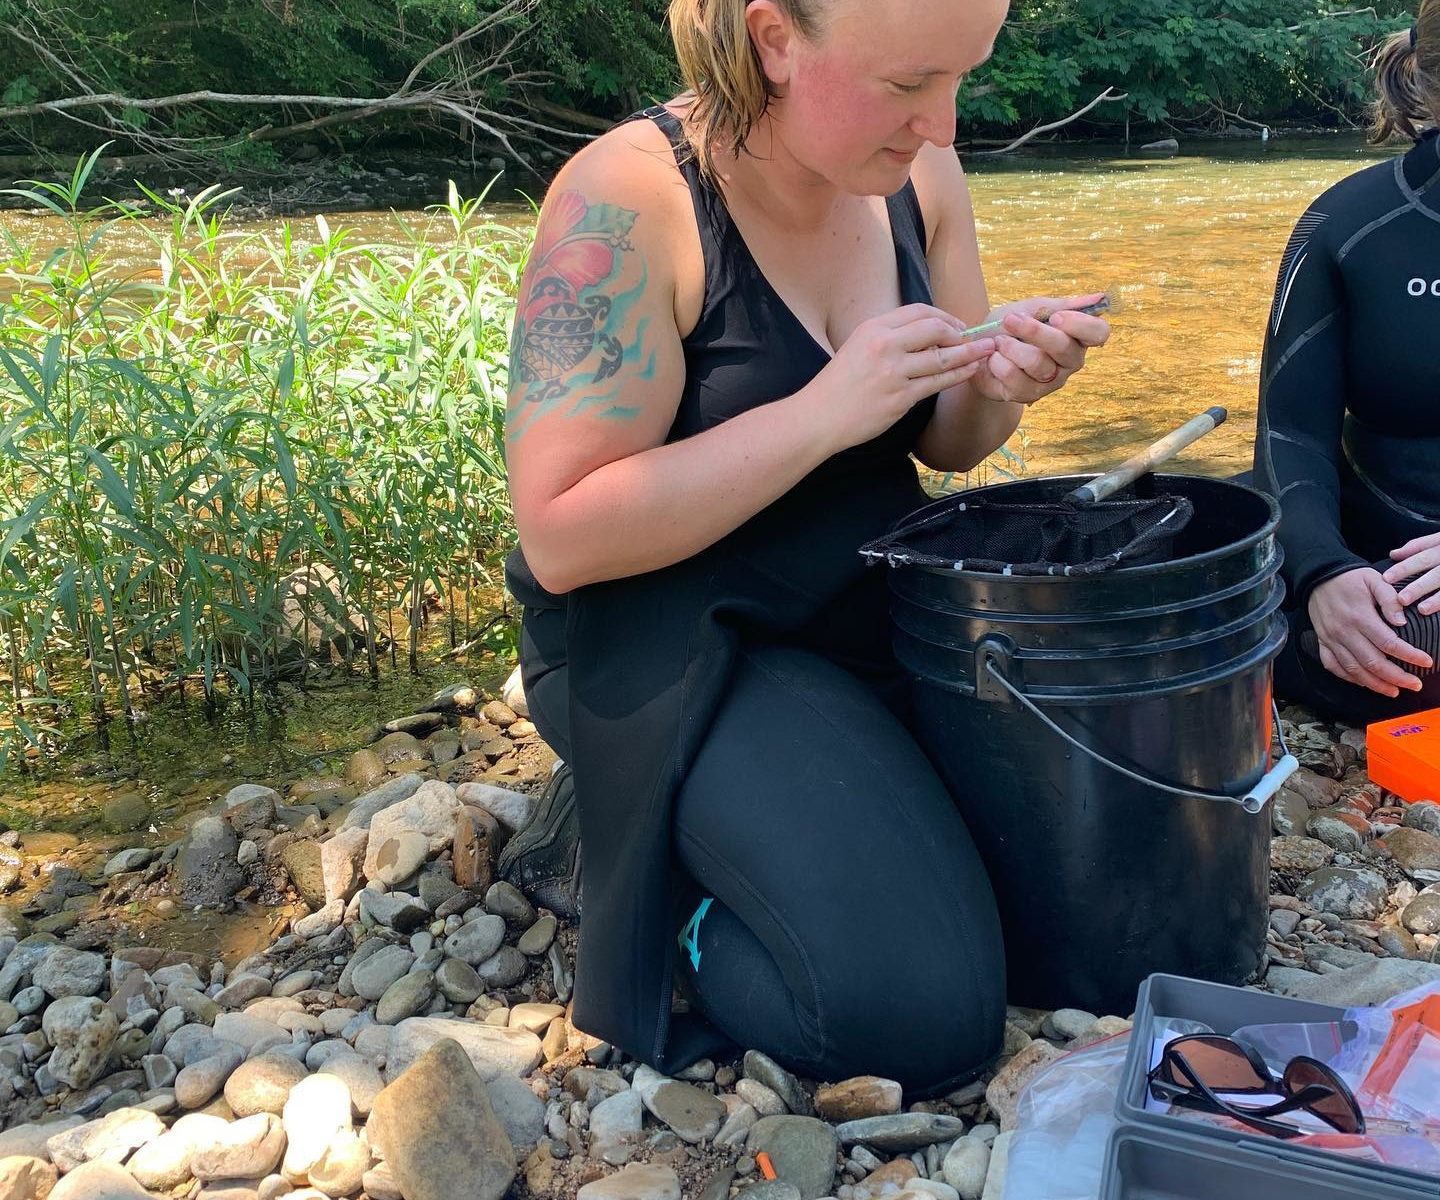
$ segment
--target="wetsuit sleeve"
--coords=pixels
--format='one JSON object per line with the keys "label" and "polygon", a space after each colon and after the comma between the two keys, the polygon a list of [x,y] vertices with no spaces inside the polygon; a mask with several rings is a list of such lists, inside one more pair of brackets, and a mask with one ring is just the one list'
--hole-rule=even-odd
{"label": "wetsuit sleeve", "polygon": [[1294,603],[1304,603],[1313,586],[1352,568],[1369,565],[1345,544],[1341,526],[1339,471],[1345,410],[1345,302],[1337,261],[1330,244],[1334,221],[1321,199],[1299,220],[1282,259],[1274,300],[1267,325],[1262,367],[1255,455],[1256,484],[1281,501],[1282,517],[1278,535],[1285,554],[1283,573]]}

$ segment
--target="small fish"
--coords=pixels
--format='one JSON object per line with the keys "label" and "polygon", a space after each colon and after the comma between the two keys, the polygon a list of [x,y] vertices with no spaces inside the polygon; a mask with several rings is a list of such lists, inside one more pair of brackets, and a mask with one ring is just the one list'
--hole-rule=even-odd
{"label": "small fish", "polygon": [[[1114,304],[1110,293],[1106,292],[1099,301],[1072,310],[1037,310],[1034,318],[1047,323],[1056,311],[1075,311],[1090,315],[1099,315],[1112,311]],[[967,339],[986,335],[1002,329],[1004,319],[1000,318],[967,328],[961,332],[960,336]]]}

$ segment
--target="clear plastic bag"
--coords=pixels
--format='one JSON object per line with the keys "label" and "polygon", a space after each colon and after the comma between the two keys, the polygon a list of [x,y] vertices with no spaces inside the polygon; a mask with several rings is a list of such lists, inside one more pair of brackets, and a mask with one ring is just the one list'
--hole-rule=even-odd
{"label": "clear plastic bag", "polygon": [[1407,991],[1378,1006],[1346,1010],[1346,1023],[1353,1022],[1358,1032],[1342,1063],[1341,1074],[1353,1089],[1366,1118],[1402,1123],[1418,1130],[1428,1127],[1433,1138],[1440,1129],[1440,982]]}
{"label": "clear plastic bag", "polygon": [[[1095,1200],[1099,1195],[1110,1134],[1117,1124],[1114,1113],[1130,1040],[1128,1031],[1068,1054],[1037,1074],[1026,1086],[1018,1101],[1016,1131],[1009,1150],[1003,1200]],[[1212,1032],[1209,1027],[1193,1021],[1175,1019],[1157,1029],[1159,1043],[1190,1033]]]}

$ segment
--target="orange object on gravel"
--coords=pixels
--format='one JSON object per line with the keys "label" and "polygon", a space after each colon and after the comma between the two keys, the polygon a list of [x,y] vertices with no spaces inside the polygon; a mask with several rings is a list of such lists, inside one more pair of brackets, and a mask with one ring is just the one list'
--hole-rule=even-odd
{"label": "orange object on gravel", "polygon": [[1440,709],[1432,709],[1406,717],[1369,725],[1366,736],[1368,774],[1372,781],[1408,802],[1427,800],[1440,801]]}

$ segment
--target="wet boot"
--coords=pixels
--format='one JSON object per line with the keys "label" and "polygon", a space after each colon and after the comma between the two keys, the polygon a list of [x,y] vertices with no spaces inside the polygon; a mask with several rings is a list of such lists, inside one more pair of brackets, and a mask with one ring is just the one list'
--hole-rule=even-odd
{"label": "wet boot", "polygon": [[550,910],[563,919],[574,920],[580,916],[581,863],[578,814],[575,802],[573,774],[568,764],[561,763],[554,772],[531,820],[506,843],[497,860],[497,876],[519,889],[536,905]]}

